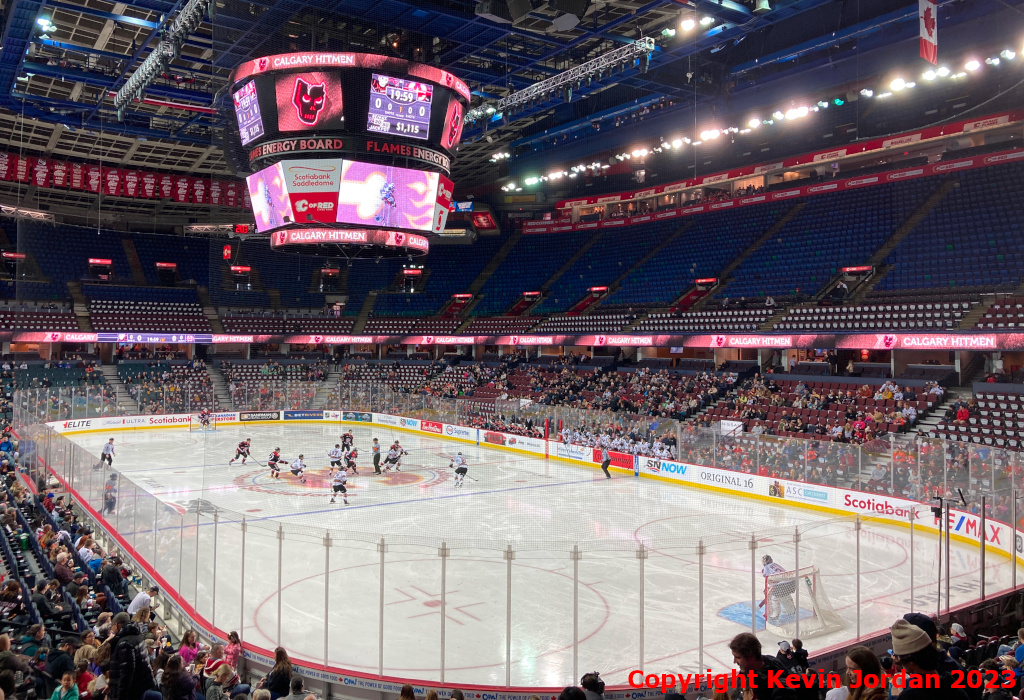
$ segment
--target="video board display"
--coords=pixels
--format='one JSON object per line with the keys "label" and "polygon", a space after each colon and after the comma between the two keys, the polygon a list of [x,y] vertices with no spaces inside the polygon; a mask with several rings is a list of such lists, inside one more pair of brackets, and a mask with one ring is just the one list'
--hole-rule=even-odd
{"label": "video board display", "polygon": [[294,216],[287,190],[282,161],[251,175],[246,178],[252,207],[258,231],[262,233],[273,230],[294,222]]}
{"label": "video board display", "polygon": [[367,121],[367,130],[374,133],[393,134],[424,140],[428,139],[429,131],[433,87],[428,83],[373,73],[370,90],[370,97]]}
{"label": "video board display", "polygon": [[443,231],[452,203],[453,183],[443,174],[337,158],[280,161],[248,177],[249,191],[258,232],[267,232],[293,224],[340,224],[355,227],[402,229],[427,233]]}
{"label": "video board display", "polygon": [[277,102],[278,130],[283,132],[340,129],[344,126],[343,92],[340,77],[337,73],[317,72],[305,72],[277,76],[275,89]]}
{"label": "video board display", "polygon": [[238,124],[241,141],[243,146],[265,135],[255,81],[250,81],[240,89],[236,91],[232,95],[235,113]]}

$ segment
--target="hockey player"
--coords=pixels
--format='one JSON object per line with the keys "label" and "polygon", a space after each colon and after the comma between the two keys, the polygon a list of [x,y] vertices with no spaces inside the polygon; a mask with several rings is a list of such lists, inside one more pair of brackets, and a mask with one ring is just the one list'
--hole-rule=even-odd
{"label": "hockey player", "polygon": [[455,484],[456,488],[462,487],[465,476],[468,471],[468,463],[460,450],[456,456],[452,457],[448,468],[455,468]]}
{"label": "hockey player", "polygon": [[301,454],[290,464],[290,469],[293,476],[299,477],[301,483],[306,483],[306,479],[304,473],[306,466],[303,461],[303,455]]}
{"label": "hockey player", "polygon": [[341,436],[341,443],[342,447],[346,450],[351,450],[354,444],[354,437],[351,429],[350,429]]}
{"label": "hockey player", "polygon": [[115,455],[114,442],[114,438],[110,438],[107,443],[103,446],[101,455],[100,466],[105,462],[108,466],[112,466],[112,459]]}
{"label": "hockey player", "polygon": [[246,462],[246,460],[250,455],[251,443],[252,441],[250,437],[238,443],[236,447],[236,455],[228,462],[231,464],[241,456],[243,466]]}
{"label": "hockey player", "polygon": [[373,438],[372,448],[372,455],[374,470],[374,474],[381,474],[380,464],[381,454],[381,447],[377,438]]}
{"label": "hockey player", "polygon": [[773,575],[786,573],[785,569],[779,564],[774,562],[770,555],[763,555],[762,560],[762,574],[766,581],[766,601],[762,604],[767,604],[768,598],[773,599],[777,604],[769,621],[777,622],[781,616],[796,615],[796,607],[793,598],[796,588],[796,580],[780,581],[768,586],[768,578]]}
{"label": "hockey player", "polygon": [[336,444],[333,449],[329,450],[327,454],[330,460],[330,465],[331,473],[333,474],[335,470],[340,469],[343,456],[343,452],[340,445]]}
{"label": "hockey player", "polygon": [[356,460],[358,456],[358,451],[355,447],[344,454],[345,467],[344,471],[351,469],[354,474],[358,475]]}
{"label": "hockey player", "polygon": [[346,482],[347,484],[347,475],[345,470],[339,470],[332,475],[332,495],[330,503],[334,504],[336,501],[336,495],[341,492],[344,503],[348,506]]}
{"label": "hockey player", "polygon": [[203,409],[199,414],[199,419],[200,425],[202,429],[206,429],[210,428],[211,422],[211,412],[207,409]]}
{"label": "hockey player", "polygon": [[279,446],[268,456],[268,466],[271,471],[270,476],[276,479],[280,479],[280,465],[283,460],[282,460]]}
{"label": "hockey player", "polygon": [[384,461],[385,471],[390,471],[392,465],[394,466],[396,471],[400,471],[401,461],[401,457],[407,453],[399,444],[397,440],[389,449]]}

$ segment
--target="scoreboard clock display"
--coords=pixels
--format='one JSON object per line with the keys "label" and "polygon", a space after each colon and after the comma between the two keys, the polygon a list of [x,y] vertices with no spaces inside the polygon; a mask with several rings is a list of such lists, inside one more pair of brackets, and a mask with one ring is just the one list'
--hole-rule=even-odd
{"label": "scoreboard clock display", "polygon": [[391,134],[424,140],[428,140],[433,92],[433,86],[427,83],[374,73],[372,76],[367,124],[367,130],[376,133]]}
{"label": "scoreboard clock display", "polygon": [[255,81],[249,81],[246,85],[233,93],[233,102],[242,145],[244,146],[257,139],[261,138],[265,134],[261,116]]}

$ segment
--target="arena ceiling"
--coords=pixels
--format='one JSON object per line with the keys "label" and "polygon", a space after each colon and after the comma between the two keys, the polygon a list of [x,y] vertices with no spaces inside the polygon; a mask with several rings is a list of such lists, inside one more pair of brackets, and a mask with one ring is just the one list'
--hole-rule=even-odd
{"label": "arena ceiling", "polygon": [[[177,15],[185,0],[2,0],[3,32],[0,54],[0,147],[29,154],[180,173],[220,175],[240,172],[231,134],[227,79],[231,68],[250,57],[299,50],[347,50],[387,53],[442,66],[468,81],[474,93],[474,105],[490,102],[648,35],[658,42],[648,65],[632,65],[578,88],[570,103],[557,95],[505,118],[468,124],[455,168],[455,183],[468,188],[495,180],[499,166],[490,157],[555,130],[563,130],[658,101],[691,122],[698,110],[726,109],[738,97],[813,85],[848,84],[879,66],[916,61],[917,0],[521,0],[530,10],[513,24],[480,17],[475,0],[216,0],[213,12],[182,46],[177,60],[147,89],[144,102],[132,102],[120,122],[111,97],[156,46],[164,21]],[[1024,32],[1024,0],[939,0],[940,48],[1012,40],[1019,50]],[[57,208],[85,206],[89,196],[65,192],[23,192],[17,200]],[[147,202],[123,203],[136,213],[188,214],[187,209]],[[564,23],[565,7],[583,7],[577,26]],[[681,31],[681,19],[702,20],[692,32]],[[0,200],[10,200],[12,189],[0,185]]]}

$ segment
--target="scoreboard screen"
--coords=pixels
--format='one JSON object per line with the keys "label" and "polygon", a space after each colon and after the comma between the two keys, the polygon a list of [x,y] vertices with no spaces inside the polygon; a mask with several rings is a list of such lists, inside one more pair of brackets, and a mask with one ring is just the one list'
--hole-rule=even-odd
{"label": "scoreboard screen", "polygon": [[238,124],[241,142],[243,146],[265,135],[256,88],[256,81],[249,81],[245,86],[233,93],[234,108]]}
{"label": "scoreboard screen", "polygon": [[372,76],[367,124],[367,130],[371,132],[397,135],[415,139],[428,140],[434,86],[423,82],[373,73]]}

